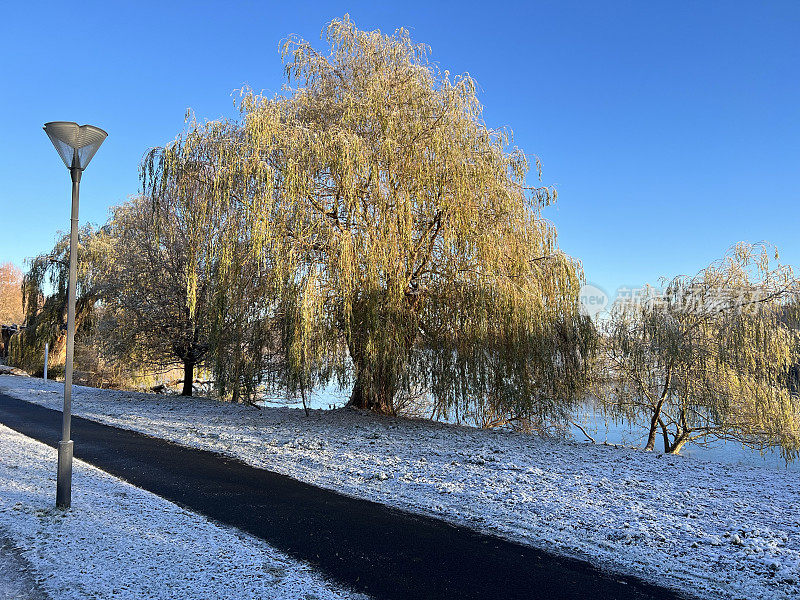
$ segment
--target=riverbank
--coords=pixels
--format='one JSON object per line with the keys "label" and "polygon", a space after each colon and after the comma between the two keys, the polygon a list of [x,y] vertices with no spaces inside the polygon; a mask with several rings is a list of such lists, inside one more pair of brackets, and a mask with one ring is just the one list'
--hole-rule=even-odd
{"label": "riverbank", "polygon": [[[564,442],[511,433],[485,431],[425,421],[378,417],[349,410],[315,411],[307,418],[300,409],[262,409],[202,400],[75,387],[74,413],[111,425],[136,430],[190,446],[221,452],[315,485],[405,509],[425,513],[557,553],[588,560],[608,569],[711,598],[786,599],[800,595],[800,520],[795,509],[800,501],[800,478],[797,473],[717,463],[606,446]],[[53,408],[60,408],[61,385],[32,378],[0,376],[0,392]]]}

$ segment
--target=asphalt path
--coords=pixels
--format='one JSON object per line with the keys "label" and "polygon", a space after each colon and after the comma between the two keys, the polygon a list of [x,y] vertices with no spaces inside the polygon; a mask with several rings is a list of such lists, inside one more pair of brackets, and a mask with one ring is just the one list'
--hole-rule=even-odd
{"label": "asphalt path", "polygon": [[[340,584],[378,599],[397,600],[523,599],[662,600],[683,597],[673,591],[645,583],[638,579],[608,574],[583,561],[565,558],[430,517],[409,513],[327,490],[215,453],[186,447],[162,439],[73,416],[72,429],[75,457],[188,509],[261,538],[274,547],[304,561]],[[61,413],[0,393],[0,423],[23,434],[55,447],[60,436]],[[80,489],[73,488],[73,497],[80,495]]]}

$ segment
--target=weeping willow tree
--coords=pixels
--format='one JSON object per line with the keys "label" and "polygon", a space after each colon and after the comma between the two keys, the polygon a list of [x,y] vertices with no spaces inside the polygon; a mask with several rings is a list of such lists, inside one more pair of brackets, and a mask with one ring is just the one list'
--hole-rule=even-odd
{"label": "weeping willow tree", "polygon": [[800,361],[800,289],[791,268],[777,263],[777,253],[767,245],[738,244],[722,259],[692,277],[678,277],[669,282],[663,295],[649,295],[636,302],[626,301],[615,305],[609,321],[604,355],[613,375],[606,399],[607,409],[614,415],[645,424],[649,432],[646,449],[653,450],[658,433],[662,434],[665,452],[677,454],[687,442],[701,443],[719,438],[737,441],[754,448],[779,447],[786,458],[795,457],[800,449],[800,399],[791,377]]}
{"label": "weeping willow tree", "polygon": [[352,385],[351,406],[393,414],[401,397],[422,391],[430,395],[440,413],[479,406],[499,416],[535,420],[563,414],[570,401],[580,397],[588,376],[587,358],[594,348],[594,331],[589,320],[580,314],[578,297],[581,277],[579,265],[558,250],[555,228],[540,215],[543,208],[555,200],[555,190],[526,182],[530,165],[524,152],[512,146],[509,132],[489,129],[484,123],[474,81],[467,75],[454,77],[429,62],[427,47],[413,43],[404,29],[391,35],[359,30],[347,17],[330,22],[324,34],[329,49],[321,53],[303,40],[290,38],[283,47],[288,82],[284,93],[271,97],[243,90],[240,123],[198,125],[164,152],[157,164],[166,177],[175,177],[189,164],[207,164],[208,194],[222,211],[236,205],[243,215],[221,264],[235,276],[227,278],[235,286],[236,260],[248,262],[258,276],[263,302],[260,316],[277,324],[286,385],[300,393],[336,378],[340,385]]}
{"label": "weeping willow tree", "polygon": [[[238,146],[242,133],[240,126],[225,122],[198,123],[192,119],[184,135],[165,148],[155,148],[144,157],[140,175],[146,195],[119,213],[120,217],[136,215],[134,220],[120,218],[119,265],[125,265],[131,284],[124,286],[116,304],[141,302],[144,295],[137,290],[136,274],[147,273],[147,304],[132,311],[125,307],[121,314],[135,317],[144,327],[138,328],[150,342],[129,347],[150,348],[149,356],[159,362],[177,358],[184,363],[184,395],[190,395],[192,370],[202,361],[211,369],[217,395],[235,402],[256,400],[266,386],[285,387],[275,378],[286,373],[278,369],[280,335],[276,325],[272,261],[255,238],[263,224],[263,215],[256,215],[240,200],[248,191],[251,181],[229,178],[230,151]],[[147,255],[132,259],[126,253],[128,245],[143,236]]]}
{"label": "weeping willow tree", "polygon": [[[67,300],[69,265],[69,235],[63,235],[51,251],[41,254],[30,260],[30,266],[23,278],[22,288],[25,326],[16,337],[12,347],[12,360],[14,364],[30,372],[42,373],[45,344],[49,344],[51,369],[64,362],[66,348]],[[76,291],[76,331],[79,336],[94,328],[95,307],[103,292],[102,265],[107,261],[109,245],[105,232],[87,224],[79,231]]]}

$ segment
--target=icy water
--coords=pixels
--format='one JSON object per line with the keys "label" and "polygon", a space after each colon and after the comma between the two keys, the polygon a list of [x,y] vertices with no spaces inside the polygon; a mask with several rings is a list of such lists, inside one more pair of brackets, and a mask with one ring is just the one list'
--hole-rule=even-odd
{"label": "icy water", "polygon": [[[767,467],[773,469],[800,472],[800,460],[787,465],[777,451],[768,452],[762,456],[758,451],[742,447],[739,443],[718,441],[705,446],[699,446],[695,444],[687,444],[681,451],[682,456],[717,462]],[[597,443],[618,444],[629,446],[642,447],[646,439],[646,432],[638,428],[632,429],[628,424],[607,422],[588,407],[580,423]],[[346,404],[350,393],[331,388],[310,395],[309,400],[309,408],[318,409],[340,408]],[[288,402],[283,399],[268,399],[263,403],[268,406],[287,406],[297,408],[303,407],[301,402]],[[578,428],[572,428],[575,440],[589,442]],[[663,450],[663,443],[660,435],[657,439],[656,450]]]}
{"label": "icy water", "polygon": [[[758,451],[746,447],[734,442],[716,441],[702,446],[689,443],[681,451],[681,456],[732,464],[741,464],[755,466],[763,466],[775,469],[800,472],[800,463],[796,461],[787,465],[778,451],[769,451],[762,456]],[[590,415],[587,420],[589,425],[583,425],[584,429],[599,443],[620,444],[628,446],[643,447],[646,441],[647,432],[638,428],[632,429],[627,423],[607,423],[598,415]],[[576,428],[572,428],[576,440],[586,440],[585,436]],[[663,451],[663,441],[660,435],[656,438],[656,450]]]}

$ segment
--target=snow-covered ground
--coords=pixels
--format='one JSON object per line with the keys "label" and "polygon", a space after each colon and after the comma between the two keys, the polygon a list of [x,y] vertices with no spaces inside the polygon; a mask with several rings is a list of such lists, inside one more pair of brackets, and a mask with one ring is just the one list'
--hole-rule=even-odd
{"label": "snow-covered ground", "polygon": [[[800,472],[800,462],[786,463],[778,450],[769,448],[761,452],[755,449],[744,447],[735,441],[716,440],[705,443],[688,442],[681,451],[681,455],[718,462],[754,466],[764,466],[779,470],[795,470]],[[647,435],[647,429],[642,424],[631,424],[624,420],[617,422],[611,421],[603,415],[599,408],[595,408],[590,401],[576,410],[575,419],[597,443],[639,447],[644,447]],[[327,388],[320,389],[309,395],[308,401],[311,408],[329,409],[343,407],[349,400],[349,390],[340,390],[333,383]],[[265,397],[263,401],[264,406],[278,407],[289,406],[295,408],[303,407],[300,399],[295,398],[291,400],[278,396]],[[571,426],[571,433],[576,440],[589,442],[585,434],[577,427]],[[657,449],[662,449],[663,445],[659,436]]]}
{"label": "snow-covered ground", "polygon": [[30,563],[23,558],[21,550],[7,536],[4,532],[0,530],[0,600],[44,600],[47,596],[35,578],[35,570],[31,567]]}
{"label": "snow-covered ground", "polygon": [[[379,417],[347,410],[315,411],[307,418],[301,410],[278,408],[261,410],[202,399],[189,399],[75,387],[73,402],[74,413],[108,424],[149,433],[190,446],[218,451],[317,485],[413,511],[425,513],[555,552],[587,559],[606,568],[710,598],[775,599],[800,598],[800,473],[757,467],[716,463],[616,447],[564,442],[505,432],[490,432],[438,423]],[[53,408],[60,408],[62,385],[31,378],[0,376],[0,391]]]}
{"label": "snow-covered ground", "polygon": [[[0,531],[7,540],[2,545],[0,598],[39,599],[45,594],[54,599],[204,599],[332,599],[357,597],[321,578],[305,565],[273,549],[264,542],[231,528],[223,527],[77,460],[74,464],[74,488],[73,509],[65,511],[54,508],[56,450],[0,425]],[[12,547],[17,557],[5,550]]]}

